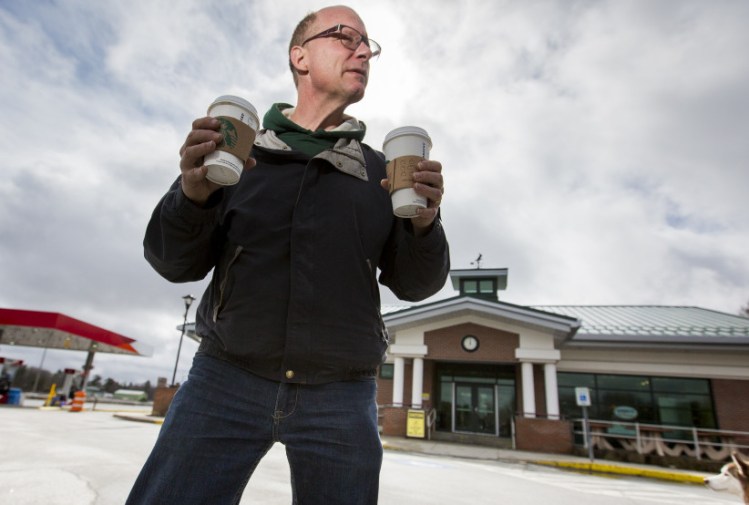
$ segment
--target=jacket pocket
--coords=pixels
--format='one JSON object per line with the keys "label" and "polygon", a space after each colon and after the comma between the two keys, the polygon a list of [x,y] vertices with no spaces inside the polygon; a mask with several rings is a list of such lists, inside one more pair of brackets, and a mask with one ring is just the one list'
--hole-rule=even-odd
{"label": "jacket pocket", "polygon": [[371,261],[368,257],[366,261],[369,271],[371,291],[374,307],[379,327],[378,329],[381,340],[388,346],[390,342],[389,334],[383,319],[381,311],[379,291],[376,279],[376,272]]}
{"label": "jacket pocket", "polygon": [[243,249],[242,245],[237,245],[226,264],[221,266],[222,271],[221,273],[218,294],[213,309],[213,323],[217,322],[218,317],[224,302],[226,291],[231,269],[234,264],[240,255]]}

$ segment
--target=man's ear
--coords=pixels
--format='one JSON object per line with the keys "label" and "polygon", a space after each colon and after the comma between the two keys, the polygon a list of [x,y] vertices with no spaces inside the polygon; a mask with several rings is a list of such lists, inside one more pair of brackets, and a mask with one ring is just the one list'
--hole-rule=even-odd
{"label": "man's ear", "polygon": [[304,75],[308,72],[306,56],[306,52],[303,47],[299,46],[293,46],[290,51],[289,58],[292,65],[295,69],[299,75]]}

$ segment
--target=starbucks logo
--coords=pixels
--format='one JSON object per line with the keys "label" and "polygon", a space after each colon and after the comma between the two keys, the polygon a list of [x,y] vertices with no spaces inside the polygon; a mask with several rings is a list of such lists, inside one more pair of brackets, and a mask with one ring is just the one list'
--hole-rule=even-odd
{"label": "starbucks logo", "polygon": [[223,137],[224,144],[230,148],[236,147],[238,142],[238,133],[234,125],[227,119],[223,117],[218,117],[220,124],[220,131]]}

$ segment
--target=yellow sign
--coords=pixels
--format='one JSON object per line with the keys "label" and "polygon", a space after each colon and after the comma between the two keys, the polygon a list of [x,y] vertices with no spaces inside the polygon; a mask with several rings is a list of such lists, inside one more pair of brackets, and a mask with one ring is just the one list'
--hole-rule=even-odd
{"label": "yellow sign", "polygon": [[407,419],[407,437],[421,438],[425,437],[425,410],[408,410]]}

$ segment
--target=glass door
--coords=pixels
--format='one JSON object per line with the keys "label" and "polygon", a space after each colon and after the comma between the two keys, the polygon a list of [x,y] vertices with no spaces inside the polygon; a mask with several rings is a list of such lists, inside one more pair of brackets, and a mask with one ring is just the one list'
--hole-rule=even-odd
{"label": "glass door", "polygon": [[498,435],[497,430],[497,416],[495,386],[487,384],[455,383],[454,412],[454,431],[478,433]]}

